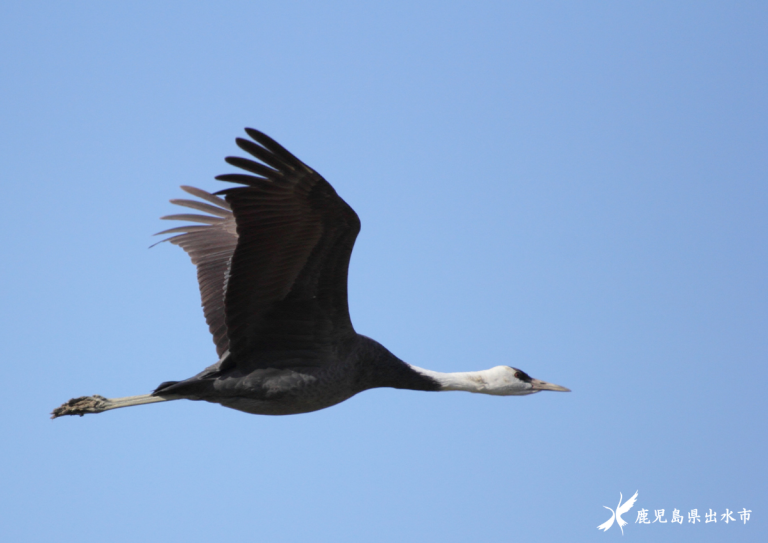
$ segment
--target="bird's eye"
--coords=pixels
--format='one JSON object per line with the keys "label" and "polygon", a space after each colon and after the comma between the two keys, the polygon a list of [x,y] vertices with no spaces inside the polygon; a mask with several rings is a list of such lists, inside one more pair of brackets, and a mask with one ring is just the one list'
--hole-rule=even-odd
{"label": "bird's eye", "polygon": [[516,370],[515,375],[516,378],[523,381],[527,382],[531,382],[531,377],[527,374],[524,372],[520,370]]}

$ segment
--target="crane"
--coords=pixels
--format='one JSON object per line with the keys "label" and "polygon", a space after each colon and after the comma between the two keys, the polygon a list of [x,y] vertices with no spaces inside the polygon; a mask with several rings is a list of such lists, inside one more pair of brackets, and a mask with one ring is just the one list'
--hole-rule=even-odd
{"label": "crane", "polygon": [[162,219],[185,221],[183,225],[158,233],[172,236],[165,240],[184,249],[196,267],[203,311],[217,351],[218,361],[191,378],[163,382],[150,394],[108,399],[99,395],[73,398],[52,412],[52,417],[98,413],[118,408],[182,399],[210,402],[253,414],[281,415],[305,413],[333,406],[363,391],[379,387],[428,391],[463,391],[501,396],[523,396],[545,391],[570,391],[564,387],[532,378],[522,370],[504,365],[481,371],[445,373],[420,368],[404,362],[379,343],[354,331],[348,310],[347,277],[350,258],[361,225],[358,216],[325,179],[266,134],[247,127],[248,138],[236,138],[236,144],[253,158],[227,157],[226,162],[246,172],[221,175],[215,178],[235,185],[213,194],[187,185],[180,188],[197,199],[173,199],[171,203],[198,212],[174,214]]}

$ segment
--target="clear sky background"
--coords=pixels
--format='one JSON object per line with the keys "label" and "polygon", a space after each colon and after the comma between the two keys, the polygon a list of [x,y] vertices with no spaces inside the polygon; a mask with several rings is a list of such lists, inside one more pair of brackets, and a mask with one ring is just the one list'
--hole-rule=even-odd
{"label": "clear sky background", "polygon": [[[768,185],[768,6],[763,2],[5,2],[0,8],[0,174],[3,192],[0,321],[1,360],[0,538],[12,542],[128,541],[413,542],[609,541],[622,537],[618,527],[597,531],[619,499],[639,491],[637,506],[627,514],[626,541],[765,541],[767,531]],[[246,125],[265,131],[326,177],[363,220],[350,269],[350,307],[355,327],[412,364],[440,371],[465,371],[507,364],[574,391],[517,398],[379,389],[323,411],[290,417],[252,416],[211,404],[181,401],[50,421],[49,411],[74,396],[98,393],[110,397],[148,393],[161,382],[189,377],[217,359],[200,309],[194,269],[180,249],[167,244],[148,249],[182,183],[218,191],[215,175],[234,171],[222,158],[241,153],[233,142]],[[641,508],[683,513],[684,524],[634,524]],[[723,523],[724,509],[753,511],[749,522]],[[698,509],[702,523],[688,524],[689,510]],[[718,513],[718,523],[703,523],[709,508]]]}

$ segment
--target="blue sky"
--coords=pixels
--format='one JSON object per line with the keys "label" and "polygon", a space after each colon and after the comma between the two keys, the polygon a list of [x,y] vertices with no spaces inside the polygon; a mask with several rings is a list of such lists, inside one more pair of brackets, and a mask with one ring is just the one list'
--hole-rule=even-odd
{"label": "blue sky", "polygon": [[[617,527],[598,532],[619,499],[640,491],[623,537],[636,541],[764,541],[768,514],[765,423],[768,344],[768,100],[768,8],[762,2],[386,2],[27,2],[0,6],[0,158],[4,196],[0,340],[3,361],[0,517],[4,541],[108,541],[605,541],[622,536]],[[266,131],[327,178],[363,220],[350,268],[350,305],[354,326],[412,364],[440,371],[466,371],[506,364],[574,390],[517,398],[375,389],[325,411],[290,417],[255,417],[210,404],[179,401],[50,422],[48,412],[70,397],[95,393],[113,397],[147,393],[164,380],[185,379],[216,360],[200,308],[194,270],[181,250],[167,244],[148,249],[182,183],[214,191],[245,125]],[[686,515],[684,524],[635,524],[642,508]],[[748,523],[720,521],[724,509],[753,511]],[[699,509],[701,524],[686,522],[691,509]],[[718,513],[718,523],[703,523],[709,508]]]}

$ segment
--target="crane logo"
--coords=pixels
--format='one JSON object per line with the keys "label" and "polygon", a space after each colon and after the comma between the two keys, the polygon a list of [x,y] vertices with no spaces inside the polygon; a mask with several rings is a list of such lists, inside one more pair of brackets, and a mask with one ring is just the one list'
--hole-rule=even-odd
{"label": "crane logo", "polygon": [[607,506],[602,506],[612,512],[612,515],[606,522],[596,527],[601,530],[606,531],[612,526],[615,520],[617,521],[623,536],[623,527],[628,523],[621,518],[621,515],[629,511],[634,505],[638,495],[637,490],[634,495],[622,504],[623,495],[620,492],[620,499],[615,511]]}

